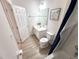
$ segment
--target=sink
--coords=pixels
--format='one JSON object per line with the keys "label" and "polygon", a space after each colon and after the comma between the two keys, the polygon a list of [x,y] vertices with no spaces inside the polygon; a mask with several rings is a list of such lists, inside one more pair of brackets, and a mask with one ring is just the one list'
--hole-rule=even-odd
{"label": "sink", "polygon": [[41,31],[46,30],[46,26],[36,25],[35,24],[34,28],[39,31]]}
{"label": "sink", "polygon": [[35,25],[33,31],[33,32],[38,39],[40,39],[46,36],[46,32],[47,30],[46,26],[41,26]]}

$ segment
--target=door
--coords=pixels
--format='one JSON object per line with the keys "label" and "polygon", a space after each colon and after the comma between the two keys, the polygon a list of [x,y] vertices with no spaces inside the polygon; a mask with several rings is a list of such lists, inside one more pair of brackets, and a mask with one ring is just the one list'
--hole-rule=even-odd
{"label": "door", "polygon": [[1,1],[0,4],[0,59],[17,59],[16,52],[17,50],[18,52],[18,47],[15,39],[12,32],[8,22],[5,14],[3,10],[3,8],[1,4]]}
{"label": "door", "polygon": [[15,14],[16,21],[20,35],[22,41],[23,41],[29,36],[28,27],[28,21],[25,8],[15,5],[13,5],[14,14]]}

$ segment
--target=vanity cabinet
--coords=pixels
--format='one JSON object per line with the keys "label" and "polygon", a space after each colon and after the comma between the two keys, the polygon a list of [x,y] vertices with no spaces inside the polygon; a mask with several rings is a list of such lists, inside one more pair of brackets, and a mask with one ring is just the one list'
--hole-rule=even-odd
{"label": "vanity cabinet", "polygon": [[44,27],[34,26],[33,29],[33,33],[39,40],[44,37],[46,37],[46,31],[47,31],[46,27]]}

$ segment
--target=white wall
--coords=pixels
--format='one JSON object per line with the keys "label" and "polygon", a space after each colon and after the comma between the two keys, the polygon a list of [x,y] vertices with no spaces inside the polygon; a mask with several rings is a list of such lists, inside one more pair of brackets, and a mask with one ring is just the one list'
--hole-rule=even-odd
{"label": "white wall", "polygon": [[[38,8],[39,2],[39,0],[12,0],[12,3],[16,5],[22,6],[22,7],[26,8],[26,12],[27,16],[36,16],[38,14],[38,10],[39,6]],[[28,24],[29,24],[27,28],[29,27],[29,31],[30,33],[32,29],[32,25],[36,23],[37,20],[35,20],[35,17],[29,17],[28,20]]]}
{"label": "white wall", "polygon": [[[51,9],[60,8],[61,8],[61,11],[59,21],[56,21],[50,20],[50,15],[49,13],[48,20],[48,31],[52,33],[53,34],[57,32],[59,27],[61,23],[67,8],[66,5],[67,7],[67,3],[70,3],[68,2],[72,0],[67,1],[69,0],[46,0],[47,6],[47,8]],[[39,8],[40,0],[12,0],[12,3],[26,8],[26,11],[28,15],[31,14],[29,15],[34,16],[38,15]],[[29,28],[30,32],[32,29],[32,25],[36,23],[38,21],[36,19],[38,18],[33,17],[29,17],[28,20],[30,21],[28,21],[30,25],[29,24]],[[49,12],[50,14],[50,9]]]}
{"label": "white wall", "polygon": [[[60,26],[65,14],[69,4],[71,0],[47,0],[47,5],[49,9],[50,7],[49,11],[48,24],[48,31],[52,33],[53,34],[57,33],[58,30]],[[59,20],[58,21],[52,20],[50,20],[50,13],[51,9],[55,9],[56,8],[61,8],[61,11],[59,16]]]}
{"label": "white wall", "polygon": [[0,3],[0,59],[17,59],[16,52],[17,50],[18,52],[18,47],[15,39],[12,32],[8,22],[5,14],[2,7],[1,2]]}
{"label": "white wall", "polygon": [[[77,51],[75,48],[76,45],[78,45],[78,6],[77,5],[79,4],[76,4],[76,6],[72,14],[66,24],[64,30],[68,28],[73,27],[69,35],[68,36],[69,31],[65,30],[67,31],[63,32],[63,33],[62,37],[63,35],[62,39],[65,40],[62,44],[61,42],[61,46],[60,44],[61,47],[60,50],[62,50],[66,52],[71,58],[72,59],[76,59],[75,55],[75,51],[76,53]],[[74,25],[75,25],[75,26],[74,27]]]}
{"label": "white wall", "polygon": [[66,28],[72,25],[73,24],[77,24],[74,28],[71,34],[68,38],[67,42],[65,44],[62,48],[62,49],[72,56],[74,59],[74,55],[76,51],[75,46],[78,45],[78,4],[76,4],[76,6],[74,10],[74,11],[69,19],[65,28]]}
{"label": "white wall", "polygon": [[12,31],[14,35],[14,37],[15,37],[17,42],[22,42],[20,41],[20,37],[19,33],[15,19],[13,11],[12,6],[7,0],[2,0],[0,1],[2,5],[7,19],[10,25]]}
{"label": "white wall", "polygon": [[37,13],[39,6],[38,8],[39,4],[39,0],[22,0],[24,1],[20,0],[12,0],[12,3],[26,8],[26,12],[30,12],[30,14],[34,16],[35,14],[36,16],[36,11]]}

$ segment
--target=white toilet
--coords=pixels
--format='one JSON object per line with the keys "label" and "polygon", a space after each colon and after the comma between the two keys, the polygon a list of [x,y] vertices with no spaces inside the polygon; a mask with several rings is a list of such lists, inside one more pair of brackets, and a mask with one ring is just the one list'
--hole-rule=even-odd
{"label": "white toilet", "polygon": [[40,41],[40,48],[44,48],[48,47],[48,41],[50,41],[46,38],[41,38]]}
{"label": "white toilet", "polygon": [[48,47],[48,44],[52,44],[53,38],[54,38],[54,34],[53,34],[49,32],[47,32],[46,36],[48,38],[45,38],[45,37],[40,39],[40,48],[44,48]]}

